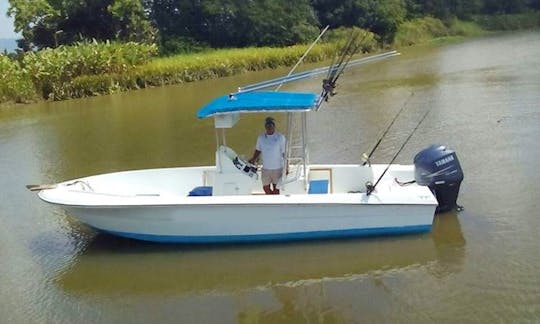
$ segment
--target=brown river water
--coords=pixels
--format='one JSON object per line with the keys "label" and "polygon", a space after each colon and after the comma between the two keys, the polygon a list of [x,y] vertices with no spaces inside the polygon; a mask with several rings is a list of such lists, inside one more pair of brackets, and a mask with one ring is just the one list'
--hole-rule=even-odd
{"label": "brown river water", "polygon": [[[352,68],[339,79],[338,94],[322,110],[309,116],[311,161],[323,163],[359,163],[362,152],[368,152],[403,105],[407,106],[382,142],[372,161],[378,163],[388,162],[416,126],[426,110],[431,110],[395,162],[410,165],[415,154],[432,143],[446,144],[457,151],[465,176],[458,201],[466,210],[436,216],[431,234],[276,244],[208,245],[160,245],[117,238],[89,230],[58,208],[47,205],[25,189],[25,184],[52,183],[87,175],[132,169],[213,164],[215,144],[212,120],[196,120],[196,109],[216,96],[233,91],[238,86],[283,75],[288,69],[273,70],[220,79],[65,102],[49,102],[0,109],[0,323],[286,323],[433,322],[540,322],[540,171],[540,32],[523,32],[491,36],[448,45],[405,48],[399,57],[371,65]],[[250,156],[265,115],[243,117],[236,128],[229,132],[228,144],[242,155]],[[321,80],[311,80],[286,87],[295,90],[319,90]]]}

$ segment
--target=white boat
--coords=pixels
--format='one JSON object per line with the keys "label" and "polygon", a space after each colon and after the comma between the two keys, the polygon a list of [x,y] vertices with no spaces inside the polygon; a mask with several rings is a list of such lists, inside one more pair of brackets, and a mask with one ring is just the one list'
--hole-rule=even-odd
{"label": "white boat", "polygon": [[[218,98],[201,109],[198,114],[199,118],[213,117],[218,141],[216,148],[216,165],[128,171],[91,176],[63,182],[50,186],[28,186],[32,190],[39,190],[38,195],[43,201],[60,206],[82,222],[98,230],[124,237],[155,242],[196,243],[274,241],[415,233],[430,231],[438,202],[434,194],[434,188],[416,183],[402,184],[420,177],[429,178],[435,175],[432,171],[421,171],[413,165],[328,164],[310,164],[308,158],[307,135],[307,114],[315,113],[332,92],[336,79],[345,67],[394,56],[395,51],[359,60],[341,62],[331,67],[304,72],[242,88],[238,92]],[[279,184],[280,195],[264,195],[258,169],[238,156],[232,148],[226,146],[224,129],[233,127],[243,113],[287,113],[287,154],[290,172],[284,173]],[[322,94],[270,91],[259,91],[270,86],[327,72],[333,78],[324,80]],[[434,146],[428,155],[437,157],[427,164],[441,166],[450,163],[461,172],[454,152]]]}

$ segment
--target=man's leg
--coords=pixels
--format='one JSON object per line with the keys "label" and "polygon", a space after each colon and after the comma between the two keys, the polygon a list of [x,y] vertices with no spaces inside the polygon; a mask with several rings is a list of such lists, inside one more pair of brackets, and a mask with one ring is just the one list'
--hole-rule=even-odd
{"label": "man's leg", "polygon": [[266,195],[267,194],[280,194],[280,190],[278,189],[276,184],[279,180],[281,177],[281,170],[267,170],[263,169],[262,172],[262,177],[263,189]]}
{"label": "man's leg", "polygon": [[263,185],[263,189],[266,195],[267,194],[272,194],[271,183],[271,179],[268,170],[264,169],[262,169],[261,174],[261,181]]}
{"label": "man's leg", "polygon": [[282,173],[282,169],[278,169],[280,170],[272,170],[271,179],[272,187],[273,185],[272,194],[280,195],[280,191],[277,187],[277,183],[280,181]]}
{"label": "man's leg", "polygon": [[266,195],[267,194],[273,194],[273,190],[271,189],[271,185],[269,184],[267,185],[263,185],[263,189]]}

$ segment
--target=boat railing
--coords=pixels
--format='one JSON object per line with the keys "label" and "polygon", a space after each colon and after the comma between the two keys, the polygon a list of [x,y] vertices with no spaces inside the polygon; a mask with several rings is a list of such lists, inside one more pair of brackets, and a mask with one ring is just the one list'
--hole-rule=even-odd
{"label": "boat railing", "polygon": [[[238,88],[237,92],[233,93],[232,96],[240,93],[251,92],[269,88],[272,87],[279,86],[285,83],[293,82],[310,78],[323,74],[327,74],[330,72],[339,70],[340,66],[328,66],[324,67],[318,68],[312,70],[296,73],[274,79],[261,82]],[[349,61],[346,67],[349,67],[371,63],[386,59],[401,54],[394,50],[387,52],[378,54]]]}
{"label": "boat railing", "polygon": [[[302,165],[295,165],[293,168],[289,167],[289,173],[285,175],[282,179],[281,184],[281,188],[284,185],[295,182],[301,179],[303,174]],[[290,172],[291,169],[294,169],[294,172]]]}

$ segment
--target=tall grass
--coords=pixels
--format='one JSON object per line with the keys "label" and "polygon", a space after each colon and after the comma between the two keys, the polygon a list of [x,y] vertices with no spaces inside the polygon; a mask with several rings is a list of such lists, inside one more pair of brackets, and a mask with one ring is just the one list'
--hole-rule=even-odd
{"label": "tall grass", "polygon": [[[155,85],[188,82],[199,80],[233,75],[250,71],[294,65],[308,47],[304,45],[298,45],[284,48],[252,48],[217,50],[204,53],[185,55],[156,59],[149,63],[138,67],[135,72],[142,78],[147,85]],[[323,44],[313,48],[305,59],[305,62],[317,62],[328,58],[335,54],[335,48],[330,44]]]}
{"label": "tall grass", "polygon": [[157,52],[155,45],[149,45],[133,43],[110,43],[87,42],[71,46],[63,46],[53,49],[46,49],[36,52],[30,52],[25,55],[22,61],[22,65],[27,71],[38,93],[45,99],[59,100],[71,98],[71,84],[74,79],[83,75],[100,75],[113,73],[124,73],[138,65],[148,62]]}
{"label": "tall grass", "polygon": [[[80,97],[154,86],[168,85],[233,75],[251,71],[294,65],[306,50],[309,45],[296,45],[283,48],[272,48],[268,47],[258,48],[228,49],[212,50],[200,53],[180,55],[168,57],[156,58],[147,63],[120,73],[109,73],[97,75],[84,75],[77,77],[73,80],[70,95],[72,97]],[[305,58],[304,63],[316,62],[331,58],[336,55],[344,41],[342,37],[333,35],[329,40],[314,47]],[[373,50],[376,45],[374,34],[366,32],[366,37],[362,38],[362,50]]]}
{"label": "tall grass", "polygon": [[[293,66],[308,46],[293,46],[286,48],[253,48],[216,50],[194,54],[181,55],[163,58],[157,58],[148,63],[120,73],[111,73],[96,75],[83,75],[73,79],[71,97],[77,97],[110,93],[133,89],[182,83],[234,75],[250,71],[255,71],[270,68],[276,68],[282,66]],[[305,58],[305,62],[315,62],[332,57],[335,53],[335,48],[330,44],[323,44],[313,48],[309,55]]]}
{"label": "tall grass", "polygon": [[[15,61],[3,57],[0,66],[0,73],[11,78],[2,83],[0,102],[11,100],[20,97],[19,101],[29,97],[26,90],[48,100],[57,100],[113,93],[119,91],[187,82],[233,75],[245,72],[294,65],[306,50],[309,45],[299,45],[282,48],[253,48],[210,50],[205,52],[167,57],[154,57],[157,52],[156,46],[132,43],[108,43],[86,42],[71,46],[61,46],[55,49],[46,49],[25,54],[20,65]],[[314,47],[305,58],[304,62],[316,62],[333,57],[350,34],[351,30],[339,29],[328,33],[328,39]],[[365,31],[366,36],[362,40],[362,51],[373,50],[376,46],[374,34]]]}

